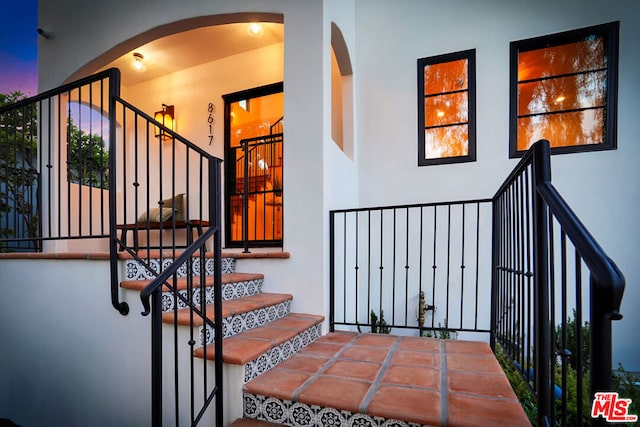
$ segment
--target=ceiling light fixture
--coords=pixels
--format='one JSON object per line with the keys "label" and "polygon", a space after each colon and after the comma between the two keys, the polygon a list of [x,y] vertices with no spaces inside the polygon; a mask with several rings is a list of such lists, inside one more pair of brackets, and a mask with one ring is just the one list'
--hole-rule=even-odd
{"label": "ceiling light fixture", "polygon": [[133,54],[134,59],[132,64],[132,68],[137,71],[141,72],[146,70],[146,68],[143,62],[144,57],[141,53],[135,52]]}
{"label": "ceiling light fixture", "polygon": [[262,25],[262,24],[254,22],[248,24],[247,30],[248,34],[253,37],[262,37],[264,34],[264,29]]}

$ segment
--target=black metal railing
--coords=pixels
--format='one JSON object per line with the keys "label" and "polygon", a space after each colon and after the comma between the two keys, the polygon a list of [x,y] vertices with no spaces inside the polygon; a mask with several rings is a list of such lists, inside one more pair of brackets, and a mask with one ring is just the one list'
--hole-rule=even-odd
{"label": "black metal railing", "polygon": [[625,285],[624,277],[551,184],[548,141],[540,141],[525,155],[494,197],[494,265],[492,323],[496,341],[513,362],[536,398],[538,425],[558,425],[567,426],[604,423],[603,418],[591,419],[590,407],[595,391],[611,391],[612,366],[611,345],[611,321],[621,318],[619,309]]}
{"label": "black metal railing", "polygon": [[[112,303],[123,315],[128,312],[128,304],[119,301],[117,266],[117,252],[126,252],[156,278],[140,293],[147,314],[151,314],[152,426],[163,426],[164,403],[172,402],[176,426],[187,420],[193,427],[208,416],[209,405],[215,400],[215,422],[219,427],[223,424],[222,357],[214,358],[213,379],[208,365],[207,342],[215,342],[215,354],[222,355],[222,327],[221,311],[221,161],[155,120],[150,116],[118,97],[113,97],[113,121],[120,125],[115,131],[118,144],[109,152],[113,172],[109,185],[118,190],[110,192],[111,220]],[[213,305],[206,300],[208,281],[205,259],[213,257]],[[164,368],[173,366],[173,388],[163,383]],[[213,331],[213,337],[194,333],[198,327]],[[194,349],[204,347],[204,358],[195,358]],[[179,281],[186,281],[186,293],[181,293],[178,288]],[[171,299],[170,310],[163,310],[163,299]],[[179,309],[188,309],[187,320],[179,316]],[[207,245],[213,244],[212,254],[207,251]],[[169,361],[164,360],[163,354],[171,356]],[[169,337],[169,343],[163,343],[163,337]]]}
{"label": "black metal railing", "polygon": [[[239,146],[230,149],[230,157],[235,160],[235,182],[230,187],[228,213],[235,220],[229,221],[228,242],[228,247],[243,247],[244,252],[249,252],[249,247],[262,246],[282,246],[283,236],[283,133],[280,132],[241,140]],[[282,128],[282,123],[280,120],[272,125],[272,130]]]}
{"label": "black metal railing", "polygon": [[433,203],[330,211],[330,330],[338,326],[365,331],[381,325],[396,331],[416,329],[421,334],[476,332],[488,333],[490,329],[490,318],[482,315],[482,308],[490,305],[490,251],[480,249],[490,247],[491,200],[486,199],[447,203]]}
{"label": "black metal railing", "polygon": [[[120,75],[118,69],[111,69],[0,109],[0,250],[69,251],[69,241],[80,241],[76,250],[83,250],[82,242],[95,238],[109,248],[111,268],[111,303],[123,316],[129,312],[129,305],[120,299],[119,252],[132,257],[156,279],[141,294],[148,313],[148,297],[153,294],[151,363],[153,426],[162,426],[163,405],[171,400],[176,426],[188,419],[189,425],[195,425],[205,417],[210,418],[209,404],[215,399],[215,424],[222,426],[222,357],[215,358],[212,380],[205,347],[204,361],[196,365],[193,352],[196,345],[215,340],[215,354],[222,354],[221,323],[211,319],[220,319],[221,229],[221,161],[119,97]],[[186,328],[179,328],[175,308],[163,331],[161,298],[172,299],[174,307],[191,308]],[[204,287],[211,282],[205,277],[204,258],[213,259],[214,306],[206,307]],[[162,334],[172,337],[172,361],[163,360]],[[174,388],[162,386],[163,369],[173,364]],[[193,329],[198,325],[209,326],[214,336],[195,340]],[[178,291],[177,282],[186,282],[187,294]],[[213,245],[213,253],[207,252],[207,245]],[[182,278],[178,279],[176,274],[180,269]],[[180,364],[188,359],[187,367]]]}
{"label": "black metal railing", "polygon": [[108,70],[0,108],[0,234],[0,251],[44,251],[48,243],[53,249],[56,241],[72,241],[76,239],[105,239],[109,237],[108,210],[109,173],[109,150],[114,144],[114,138],[110,131],[110,100],[119,94],[119,71]]}
{"label": "black metal railing", "polygon": [[589,409],[596,391],[610,391],[612,372],[612,348],[611,321],[621,318],[619,309],[624,289],[624,278],[551,184],[548,141],[540,141],[531,148],[492,199],[330,211],[330,328],[361,329],[365,326],[383,332],[417,329],[420,335],[451,336],[450,331],[488,333],[493,351],[501,350],[515,367],[534,396],[537,425],[596,425],[605,423],[603,418],[591,419]]}

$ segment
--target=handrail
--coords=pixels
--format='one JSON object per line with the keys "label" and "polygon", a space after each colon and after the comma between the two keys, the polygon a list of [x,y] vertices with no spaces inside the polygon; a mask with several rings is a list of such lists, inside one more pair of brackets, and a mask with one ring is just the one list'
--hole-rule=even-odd
{"label": "handrail", "polygon": [[6,106],[0,107],[0,113],[25,106],[32,103],[44,100],[46,99],[77,88],[101,79],[110,78],[120,74],[120,71],[116,68],[111,68],[100,72],[77,80],[24,99],[12,104]]}
{"label": "handrail", "polygon": [[213,159],[217,157],[196,145],[171,129],[167,127],[160,122],[156,121],[154,118],[125,100],[119,97],[116,97],[117,101],[135,113],[153,124],[161,129],[163,133],[170,135],[172,139],[178,140],[190,149],[193,150],[207,159]]}
{"label": "handrail", "polygon": [[[612,344],[611,321],[621,319],[620,308],[626,279],[551,183],[549,142],[541,139],[531,147],[501,186],[493,198],[494,214],[492,329],[529,388],[536,396],[538,425],[548,425],[556,420],[562,424],[580,423],[585,411],[582,399],[588,391],[583,385],[582,375],[589,371],[590,396],[599,391],[607,391],[611,388]],[[557,404],[554,388],[557,370],[561,371],[561,390],[567,390],[567,373],[569,369],[576,369],[576,408],[571,421],[567,421],[568,405],[567,391],[563,392],[561,402]],[[590,312],[589,326],[591,335],[588,343],[582,343],[582,306],[588,301]],[[567,341],[571,304],[575,310],[575,347]],[[582,297],[583,282],[582,275],[583,265],[588,269],[590,276],[586,298]],[[573,247],[575,266],[568,266],[568,240]],[[583,344],[590,349],[590,365],[582,356]],[[574,287],[573,302],[568,295],[570,285]],[[556,418],[555,411],[562,414],[562,420]],[[596,425],[603,420],[597,419],[591,422]],[[554,236],[555,229],[559,229],[559,236]],[[575,351],[575,359],[569,359]]]}
{"label": "handrail", "polygon": [[614,305],[610,314],[613,320],[620,320],[622,316],[619,311],[625,285],[625,278],[616,264],[606,254],[602,248],[555,188],[550,182],[539,183],[537,190],[545,201],[549,208],[579,252],[598,283],[610,283],[609,287],[614,296]]}
{"label": "handrail", "polygon": [[182,253],[171,265],[166,268],[154,279],[144,287],[140,294],[140,298],[143,304],[144,310],[141,314],[145,316],[149,315],[151,311],[150,296],[157,290],[172,276],[176,273],[179,268],[200,248],[204,246],[205,242],[217,232],[218,230],[212,227],[205,232],[185,250]]}

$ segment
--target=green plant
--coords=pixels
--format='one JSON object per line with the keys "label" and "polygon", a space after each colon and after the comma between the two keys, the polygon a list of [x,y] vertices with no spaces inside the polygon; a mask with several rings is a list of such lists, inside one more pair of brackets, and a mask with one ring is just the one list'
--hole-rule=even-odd
{"label": "green plant", "polygon": [[[637,384],[638,378],[632,373],[626,371],[621,363],[618,363],[618,371],[614,371],[612,381],[612,388],[619,393],[620,398],[631,399],[631,403],[628,409],[629,414],[640,416],[640,385]],[[637,425],[637,423],[629,423],[628,426]]]}
{"label": "green plant", "polygon": [[[26,237],[30,238],[37,237],[39,223],[36,206],[36,196],[38,179],[37,164],[37,150],[38,146],[37,125],[37,111],[35,102],[20,108],[8,111],[0,115],[0,212],[7,214],[6,218],[13,217],[15,222],[11,224],[5,224],[5,228],[0,229],[0,238],[14,236],[20,238]],[[0,94],[0,106],[13,104],[27,98],[22,92],[17,91],[9,94]],[[12,250],[2,244],[0,251]],[[17,236],[14,230],[20,230]]]}
{"label": "green plant", "polygon": [[442,339],[451,339],[451,332],[448,328],[448,323],[447,319],[444,319],[444,328],[441,323],[438,323],[438,329],[428,330],[427,330],[425,335],[422,336],[437,338]]}
{"label": "green plant", "polygon": [[76,125],[69,116],[68,121],[69,142],[68,151],[68,169],[69,181],[98,188],[108,189],[108,175],[109,157],[107,148],[104,139],[97,134],[89,134],[85,132]]}
{"label": "green plant", "polygon": [[380,317],[379,320],[375,312],[372,309],[370,314],[371,324],[371,333],[390,334],[391,330],[384,318],[383,310],[380,311]]}

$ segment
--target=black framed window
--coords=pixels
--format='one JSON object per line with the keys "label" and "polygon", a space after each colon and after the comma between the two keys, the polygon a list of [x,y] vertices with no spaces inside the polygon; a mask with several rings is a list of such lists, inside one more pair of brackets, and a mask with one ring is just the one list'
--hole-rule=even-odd
{"label": "black framed window", "polygon": [[596,26],[514,42],[510,46],[510,157],[520,157],[538,139],[549,139],[552,154],[612,149],[616,149],[616,125],[618,45],[619,21]]}
{"label": "black framed window", "polygon": [[418,166],[476,161],[475,91],[475,49],[418,59]]}

